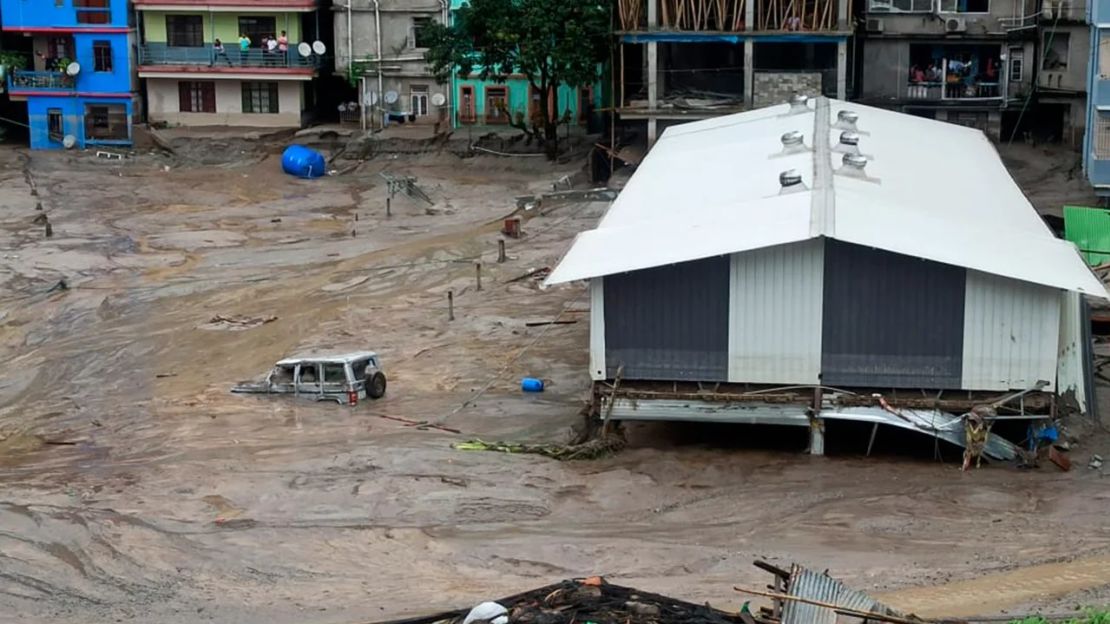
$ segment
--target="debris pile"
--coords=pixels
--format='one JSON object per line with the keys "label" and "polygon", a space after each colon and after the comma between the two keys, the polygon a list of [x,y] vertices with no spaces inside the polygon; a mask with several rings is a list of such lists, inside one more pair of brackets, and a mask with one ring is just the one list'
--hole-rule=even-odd
{"label": "debris pile", "polygon": [[598,577],[565,581],[492,602],[484,602],[471,609],[456,610],[420,617],[394,621],[381,624],[484,624],[488,623],[531,624],[616,624],[645,624],[663,622],[677,624],[731,624],[743,622],[742,617],[711,608],[609,583]]}
{"label": "debris pile", "polygon": [[505,442],[486,442],[479,439],[475,439],[454,444],[453,449],[467,451],[489,451],[509,453],[535,454],[563,461],[596,459],[616,453],[623,449],[627,443],[625,438],[619,433],[610,432],[580,443],[564,444],[529,444]]}

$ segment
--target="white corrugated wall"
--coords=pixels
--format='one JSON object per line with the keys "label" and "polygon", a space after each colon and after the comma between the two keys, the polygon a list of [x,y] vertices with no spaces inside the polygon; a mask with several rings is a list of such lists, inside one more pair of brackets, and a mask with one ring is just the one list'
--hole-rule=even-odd
{"label": "white corrugated wall", "polygon": [[590,375],[593,380],[606,380],[604,292],[603,278],[597,277],[589,280],[590,300]]}
{"label": "white corrugated wall", "polygon": [[816,384],[819,380],[821,359],[824,240],[821,238],[731,255],[729,318],[729,381],[777,384]]}
{"label": "white corrugated wall", "polygon": [[1057,371],[1058,394],[1063,397],[1070,392],[1082,413],[1089,413],[1086,391],[1087,377],[1084,368],[1086,355],[1083,346],[1084,334],[1082,322],[1083,316],[1082,309],[1083,303],[1079,293],[1064,291],[1060,297],[1061,314],[1060,319]]}
{"label": "white corrugated wall", "polygon": [[1031,387],[1039,380],[1048,381],[1047,389],[1055,389],[1060,323],[1060,290],[974,271],[967,270],[962,377],[962,388],[970,390],[1023,390]]}

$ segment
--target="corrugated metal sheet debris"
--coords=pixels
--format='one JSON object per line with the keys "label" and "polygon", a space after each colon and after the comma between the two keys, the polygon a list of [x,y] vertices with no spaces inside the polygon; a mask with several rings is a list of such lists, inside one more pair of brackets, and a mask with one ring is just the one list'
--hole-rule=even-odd
{"label": "corrugated metal sheet debris", "polygon": [[[853,610],[874,613],[892,613],[891,609],[860,591],[849,589],[836,579],[795,564],[792,568],[787,590],[788,595],[809,600],[827,603]],[[791,600],[787,600],[784,605],[781,624],[837,624],[837,614],[833,609]]]}
{"label": "corrugated metal sheet debris", "polygon": [[[878,423],[897,427],[939,438],[961,447],[966,447],[966,439],[962,417],[937,410],[922,410],[900,409],[896,414],[877,407],[846,407],[832,410],[821,410],[821,418]],[[990,458],[1009,461],[1018,457],[1018,447],[1000,436],[989,434],[983,451]]]}

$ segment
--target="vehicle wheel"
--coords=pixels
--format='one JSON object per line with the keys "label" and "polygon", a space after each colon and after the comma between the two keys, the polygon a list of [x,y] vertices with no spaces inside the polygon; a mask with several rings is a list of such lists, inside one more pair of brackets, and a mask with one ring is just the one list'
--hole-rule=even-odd
{"label": "vehicle wheel", "polygon": [[385,375],[379,372],[374,374],[367,385],[367,392],[370,397],[377,400],[385,395],[387,384]]}

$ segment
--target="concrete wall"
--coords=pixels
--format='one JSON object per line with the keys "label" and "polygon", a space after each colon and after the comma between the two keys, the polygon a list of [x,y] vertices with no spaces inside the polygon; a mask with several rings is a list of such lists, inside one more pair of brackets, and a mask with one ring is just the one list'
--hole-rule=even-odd
{"label": "concrete wall", "polygon": [[812,97],[822,95],[822,74],[809,72],[787,72],[759,71],[754,73],[753,80],[753,97],[754,107],[758,108],[786,102],[795,94],[802,94]]}
{"label": "concrete wall", "polygon": [[[384,58],[393,60],[408,59],[402,72],[410,75],[415,72],[422,72],[424,50],[412,47],[409,39],[414,17],[427,17],[442,23],[442,8],[438,0],[381,0],[378,16],[381,24],[381,51]],[[337,71],[345,73],[353,56],[356,61],[375,58],[377,54],[377,26],[372,2],[368,0],[340,0],[333,8],[334,29]],[[346,7],[346,1],[350,2],[351,9],[349,17]],[[348,32],[352,43],[348,46]],[[348,16],[352,27],[348,28]]]}
{"label": "concrete wall", "polygon": [[[953,18],[963,20],[967,28],[958,34],[964,37],[981,37],[987,35],[1007,35],[1007,29],[1017,25],[1021,16],[1032,16],[1037,13],[1036,0],[989,0],[988,12],[965,12],[941,10],[937,15],[932,12],[932,4],[939,2],[941,7],[959,6],[964,0],[912,0],[912,7],[925,9],[912,12],[900,12],[893,9],[894,2],[883,0],[864,0],[865,19],[879,19],[882,23],[881,35],[872,31],[867,36],[914,35],[946,35],[946,19]],[[892,9],[882,10],[882,5],[891,5]],[[908,4],[911,0],[904,0]]]}
{"label": "concrete wall", "polygon": [[[30,97],[27,102],[30,131],[30,148],[35,149],[59,149],[63,147],[61,141],[49,136],[48,113],[51,109],[61,110],[63,123],[62,135],[72,135],[77,139],[76,148],[83,148],[90,144],[99,144],[122,145],[129,144],[131,140],[131,125],[130,120],[134,111],[134,102],[129,98],[107,98],[59,96],[55,97]],[[118,141],[88,141],[85,134],[85,114],[86,106],[95,104],[120,105],[125,106],[128,122],[127,139]]]}
{"label": "concrete wall", "polygon": [[1041,33],[1036,60],[1040,62],[1046,49],[1051,47],[1060,52],[1064,40],[1060,37],[1066,38],[1067,44],[1063,49],[1065,53],[1062,57],[1066,66],[1061,67],[1050,59],[1045,59],[1044,64],[1037,68],[1037,83],[1040,88],[1059,90],[1086,91],[1087,71],[1091,59],[1090,40],[1090,27],[1085,24],[1059,24],[1054,27],[1044,28]]}
{"label": "concrete wall", "polygon": [[278,81],[279,102],[277,114],[242,113],[242,80],[215,80],[216,113],[180,112],[178,79],[147,79],[147,95],[148,113],[152,122],[164,122],[176,125],[210,126],[219,125],[254,127],[300,127],[303,107],[303,81]]}
{"label": "concrete wall", "polygon": [[[78,25],[78,13],[73,2],[57,2],[45,0],[0,0],[0,12],[5,27],[62,27]],[[116,27],[125,28],[129,25],[128,0],[110,0],[109,23],[95,23],[96,27]]]}
{"label": "concrete wall", "polygon": [[[240,15],[235,13],[213,13],[198,10],[169,12],[159,11],[142,11],[143,41],[164,44],[167,40],[166,15],[198,15],[202,16],[205,44],[210,44],[218,37],[225,46],[235,46],[240,35],[238,21]],[[252,12],[242,16],[257,17],[271,17],[275,19],[276,34],[283,30],[287,31],[291,48],[301,41],[301,13],[289,12],[261,13]],[[256,46],[260,43],[256,41],[252,43]]]}

